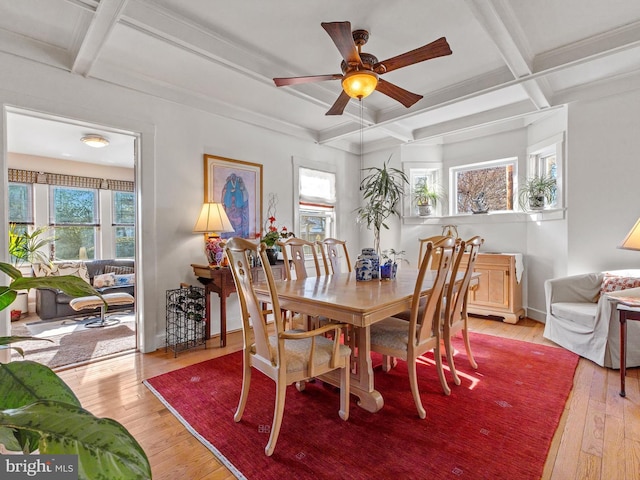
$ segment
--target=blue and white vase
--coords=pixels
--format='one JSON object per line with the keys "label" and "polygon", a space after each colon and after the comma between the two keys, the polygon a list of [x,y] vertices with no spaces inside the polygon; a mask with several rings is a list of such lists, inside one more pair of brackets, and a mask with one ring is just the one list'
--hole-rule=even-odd
{"label": "blue and white vase", "polygon": [[356,278],[357,281],[372,281],[372,265],[371,260],[359,256],[355,266]]}
{"label": "blue and white vase", "polygon": [[361,255],[357,256],[359,260],[361,258],[371,260],[372,279],[380,279],[380,264],[378,255],[373,248],[363,248]]}

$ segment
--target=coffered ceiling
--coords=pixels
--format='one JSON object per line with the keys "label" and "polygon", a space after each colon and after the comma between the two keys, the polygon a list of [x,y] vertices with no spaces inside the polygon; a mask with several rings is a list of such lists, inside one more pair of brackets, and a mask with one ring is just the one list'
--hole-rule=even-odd
{"label": "coffered ceiling", "polygon": [[[358,153],[362,115],[365,152],[409,142],[446,142],[480,128],[503,128],[506,121],[517,127],[569,101],[605,95],[640,85],[640,3],[636,0],[348,0],[301,1],[297,0],[244,0],[233,2],[218,0],[0,0],[0,50],[80,75],[101,80],[282,133]],[[385,60],[445,36],[454,54],[411,65],[385,74],[384,79],[425,98],[408,109],[378,91],[362,101],[351,100],[342,116],[325,116],[341,91],[340,80],[276,88],[271,78],[340,73],[341,56],[320,23],[350,20],[353,29],[367,29],[371,35],[363,50]]]}

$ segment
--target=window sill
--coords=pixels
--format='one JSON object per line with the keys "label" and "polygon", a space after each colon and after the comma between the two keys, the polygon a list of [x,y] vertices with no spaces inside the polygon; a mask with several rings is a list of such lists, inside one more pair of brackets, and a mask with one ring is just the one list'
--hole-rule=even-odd
{"label": "window sill", "polygon": [[559,208],[533,212],[490,212],[486,214],[464,214],[452,216],[430,216],[426,217],[412,216],[407,216],[403,217],[403,224],[408,225],[416,225],[479,224],[504,223],[537,222],[543,221],[560,220],[565,219],[565,209]]}

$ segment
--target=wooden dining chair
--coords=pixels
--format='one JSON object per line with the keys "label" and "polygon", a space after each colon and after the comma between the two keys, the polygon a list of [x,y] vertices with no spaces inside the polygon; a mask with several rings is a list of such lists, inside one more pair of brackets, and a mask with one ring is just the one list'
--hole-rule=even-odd
{"label": "wooden dining chair", "polygon": [[[431,241],[425,245],[425,254],[421,263],[412,299],[411,316],[409,322],[393,317],[389,317],[379,322],[373,324],[370,328],[370,338],[371,350],[383,354],[383,363],[389,358],[400,358],[407,362],[409,381],[415,404],[420,418],[424,419],[427,416],[420,397],[417,375],[418,357],[433,349],[438,374],[442,388],[446,395],[450,395],[450,389],[445,378],[440,349],[441,325],[441,305],[447,277],[451,268],[455,246],[455,239],[448,237],[437,244],[440,251],[440,257],[437,270],[429,271],[427,267],[432,253],[436,247]],[[435,276],[431,290],[428,296],[424,310],[420,313],[420,303],[423,293],[425,275]]]}
{"label": "wooden dining chair", "polygon": [[[420,266],[426,252],[427,245],[430,243],[436,246],[435,250],[431,253],[427,267],[428,270],[432,270],[439,260],[439,252],[437,245],[444,240],[448,238],[454,238],[454,237],[442,235],[437,235],[419,240],[420,248],[418,259],[418,265]],[[394,315],[394,317],[403,319],[407,321],[411,318],[411,310],[407,310]],[[427,300],[423,298],[420,305],[420,309],[423,311]],[[459,249],[459,239],[456,239],[457,246]]]}
{"label": "wooden dining chair", "polygon": [[[426,245],[429,243],[437,243],[442,240],[449,237],[444,235],[438,235],[420,239],[418,239],[419,245],[418,265],[420,265],[426,251]],[[433,258],[428,267],[428,268],[432,268]]]}
{"label": "wooden dining chair", "polygon": [[347,267],[347,271],[351,272],[352,268],[348,251],[346,244],[346,241],[340,240],[333,238],[327,238],[321,242],[321,246],[325,261],[325,269],[327,274],[340,273],[342,272],[342,259],[344,258]]}
{"label": "wooden dining chair", "polygon": [[[258,246],[246,239],[232,238],[227,243],[225,249],[236,286],[242,315],[243,339],[243,375],[241,396],[234,417],[235,422],[240,422],[247,402],[253,367],[274,381],[276,385],[275,406],[270,436],[265,449],[266,455],[271,456],[276,446],[284,413],[286,387],[297,382],[301,382],[340,368],[340,403],[339,416],[346,421],[349,415],[349,393],[350,381],[349,362],[351,351],[349,347],[340,343],[340,330],[346,325],[331,323],[311,331],[285,330],[274,282],[274,278],[265,250],[265,244]],[[268,287],[274,326],[271,330],[267,322],[267,316],[261,307],[254,290],[248,254],[259,255]],[[324,336],[331,331],[333,339],[329,339]]]}
{"label": "wooden dining chair", "polygon": [[313,274],[320,277],[323,274],[321,270],[318,258],[316,243],[295,237],[291,237],[285,240],[280,240],[275,243],[281,247],[285,264],[290,266],[286,269],[288,281],[292,279],[291,268],[292,265],[296,278],[301,279],[311,275],[307,272],[305,247],[308,247],[309,253],[312,257],[314,269]]}
{"label": "wooden dining chair", "polygon": [[468,319],[467,306],[471,279],[479,250],[485,240],[477,235],[468,240],[461,242],[461,246],[456,255],[452,272],[458,272],[464,267],[464,275],[461,281],[454,285],[452,281],[447,287],[443,315],[443,337],[448,364],[456,386],[461,383],[456,371],[454,361],[454,349],[452,345],[452,339],[458,332],[462,333],[468,360],[473,369],[478,369],[477,364],[472,354],[468,331]]}

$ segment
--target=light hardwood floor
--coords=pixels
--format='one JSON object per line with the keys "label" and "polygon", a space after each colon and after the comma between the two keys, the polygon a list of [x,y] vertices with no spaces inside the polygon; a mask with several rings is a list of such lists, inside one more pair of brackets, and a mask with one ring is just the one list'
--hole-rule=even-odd
{"label": "light hardwood floor", "polygon": [[[199,441],[192,436],[141,382],[147,378],[211,358],[233,352],[241,348],[241,337],[239,333],[230,333],[226,348],[218,348],[218,338],[211,339],[206,350],[202,348],[180,353],[177,358],[162,349],[150,354],[130,354],[59,372],[60,376],[70,385],[85,407],[96,415],[113,418],[125,425],[141,444],[150,459],[154,480],[171,479],[229,479],[234,478]],[[543,479],[564,480],[636,480],[640,478],[640,403],[639,368],[629,369],[626,384],[627,398],[619,397],[619,371],[601,368],[582,358],[576,371],[573,388],[547,458]],[[470,325],[473,331],[532,342],[554,345],[542,337],[543,325],[527,318],[514,325],[488,320],[473,318]],[[545,377],[540,378],[542,389]]]}

